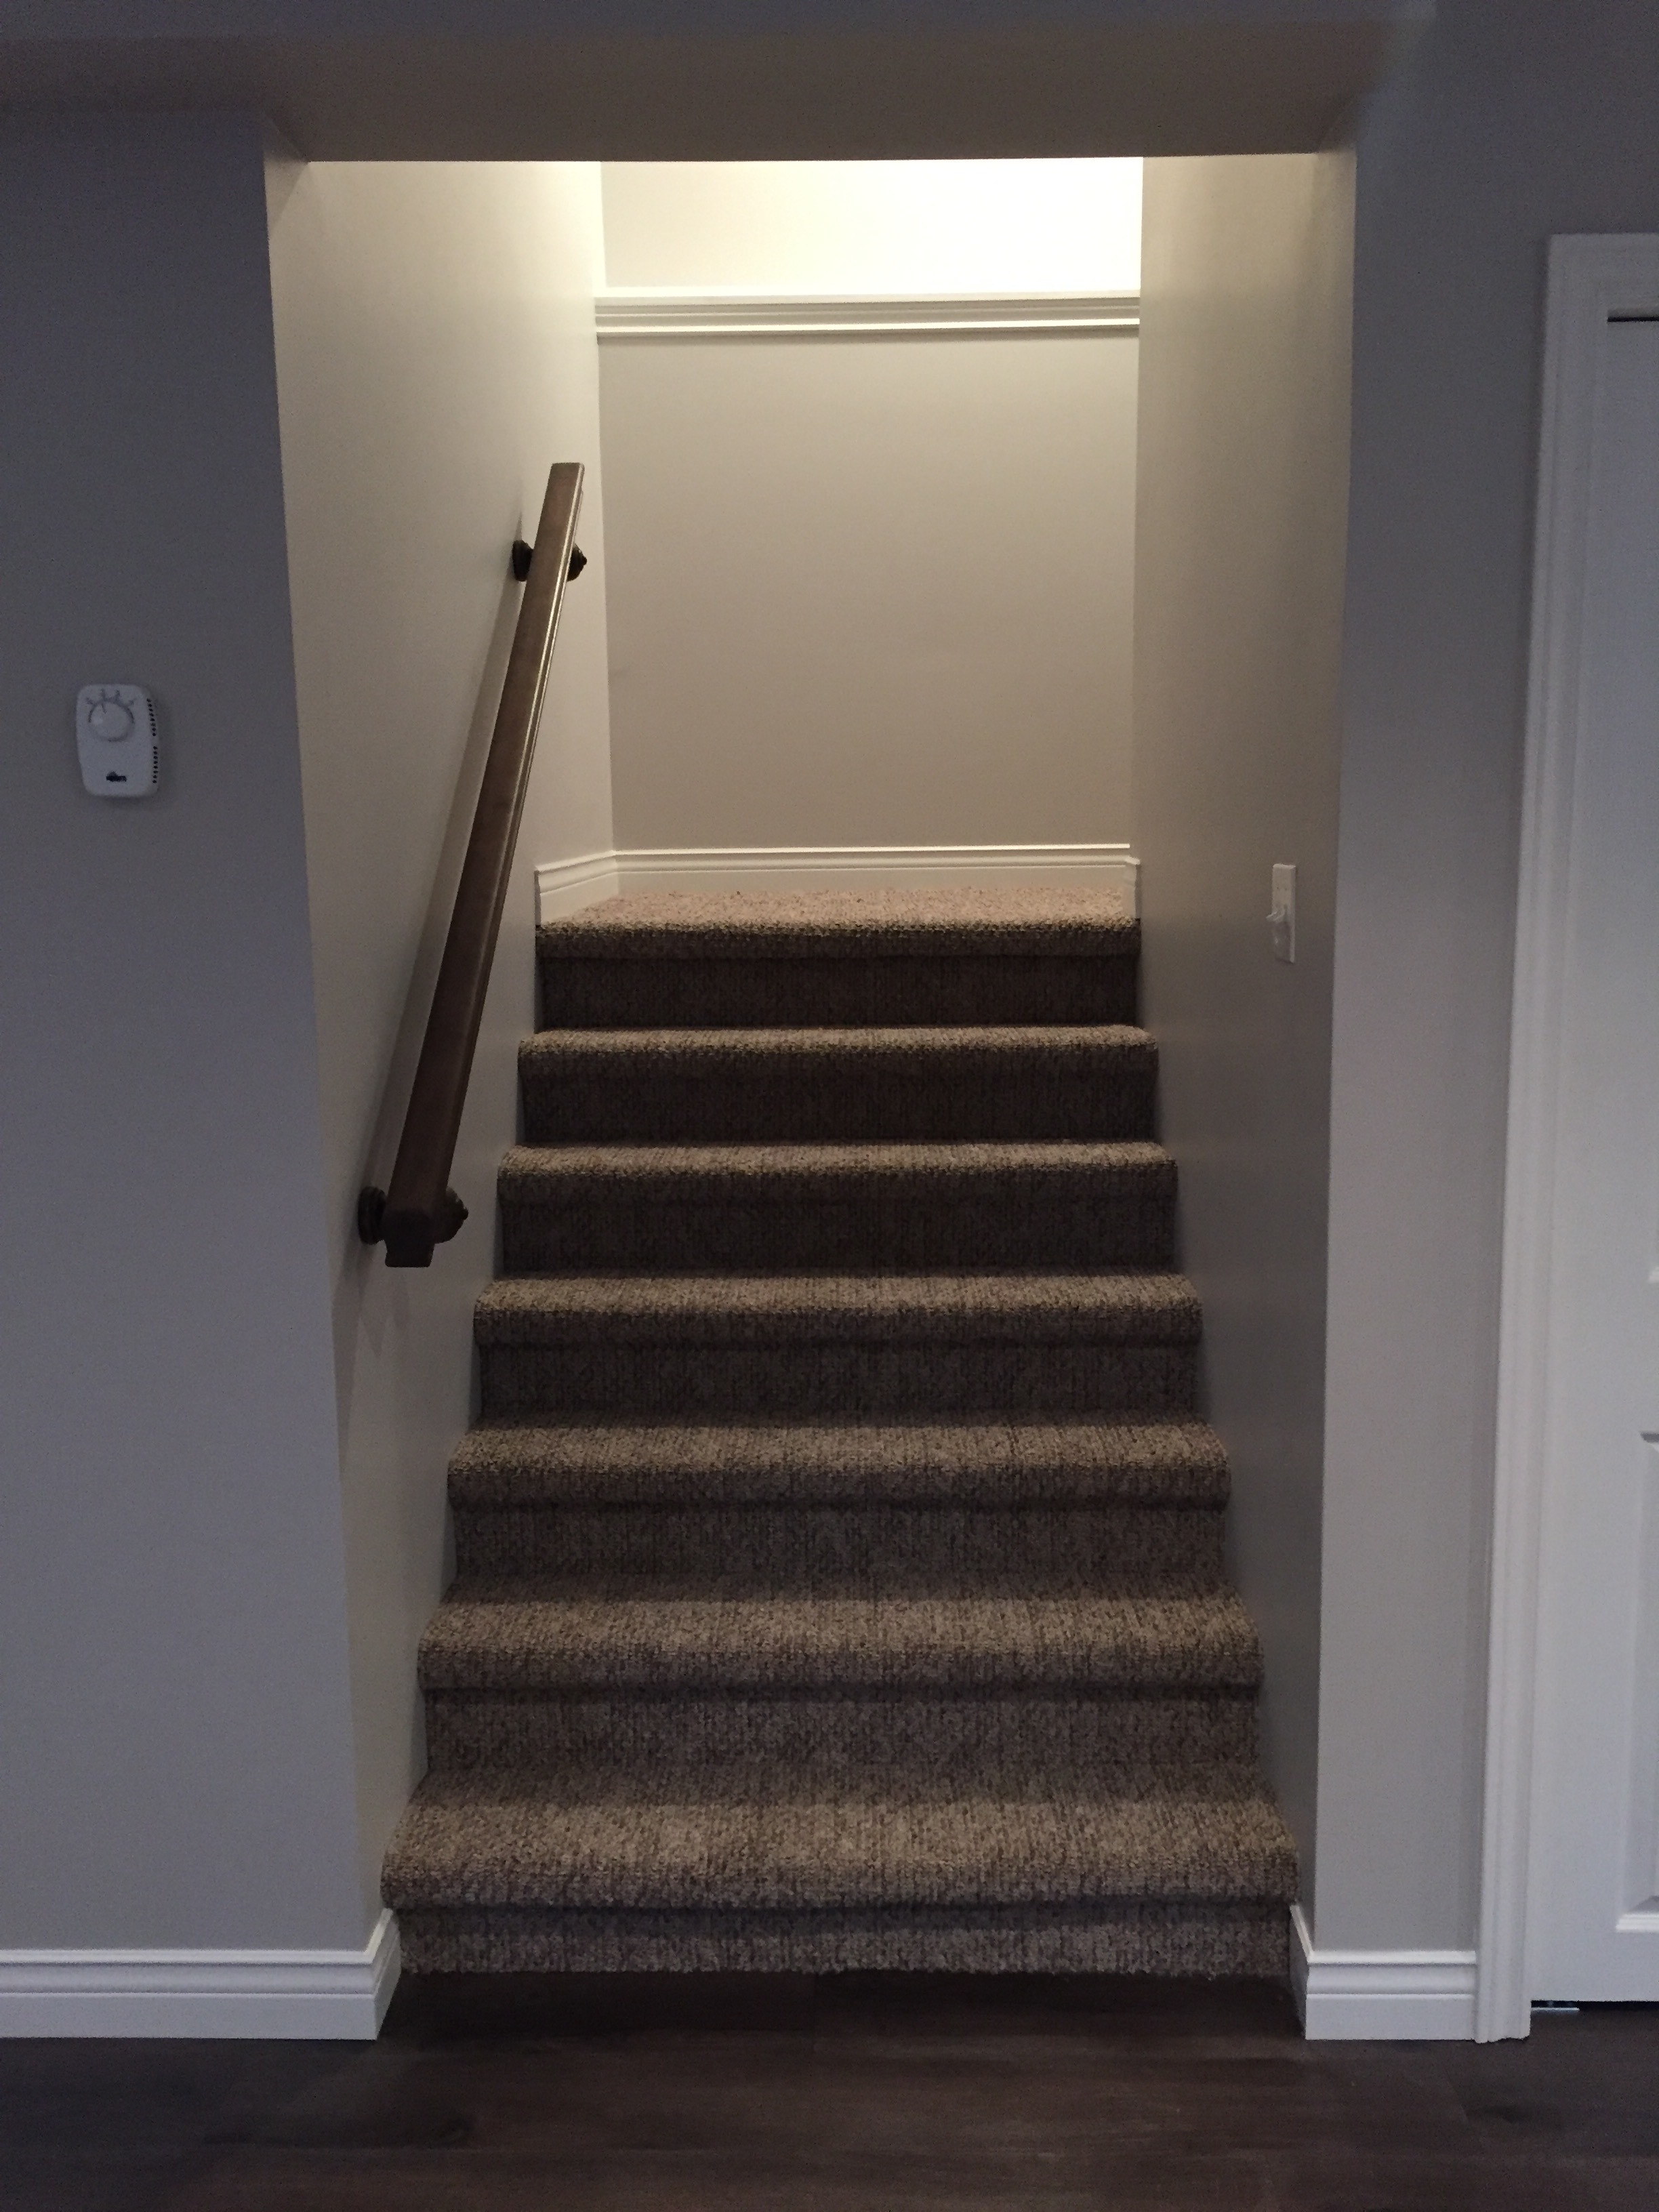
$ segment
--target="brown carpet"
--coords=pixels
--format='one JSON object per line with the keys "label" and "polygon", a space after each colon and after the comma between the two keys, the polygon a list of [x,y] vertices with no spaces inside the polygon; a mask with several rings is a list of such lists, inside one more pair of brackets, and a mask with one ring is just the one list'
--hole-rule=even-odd
{"label": "brown carpet", "polygon": [[945,889],[634,896],[602,901],[548,928],[543,939],[562,959],[600,952],[654,963],[665,959],[701,962],[743,954],[793,960],[820,954],[893,959],[911,956],[1080,956],[1114,958],[1134,953],[1139,933],[1116,891]]}
{"label": "brown carpet", "polygon": [[541,933],[544,1028],[522,1054],[526,1138],[501,1171],[503,1271],[477,1310],[483,1416],[451,1469],[458,1573],[421,1651],[431,1769],[388,1851],[384,1884],[416,1970],[870,1969],[1282,1973],[1295,1854],[1255,1765],[1258,1644],[1221,1566],[1226,1462],[1193,1409],[1200,1310],[1174,1258],[1175,1166],[1152,1139],[1156,1048],[1133,1024],[1136,930],[1109,895],[951,892],[617,899]]}
{"label": "brown carpet", "polygon": [[552,1029],[715,1029],[757,1027],[1121,1025],[1133,1023],[1138,930],[1111,893],[953,891],[626,897],[599,903],[540,933],[544,1026]]}
{"label": "brown carpet", "polygon": [[1150,1138],[1157,1053],[1142,1030],[1121,1025],[1053,1025],[1044,1026],[545,1030],[525,1042],[520,1059],[526,1137],[531,1144],[716,1141]]}

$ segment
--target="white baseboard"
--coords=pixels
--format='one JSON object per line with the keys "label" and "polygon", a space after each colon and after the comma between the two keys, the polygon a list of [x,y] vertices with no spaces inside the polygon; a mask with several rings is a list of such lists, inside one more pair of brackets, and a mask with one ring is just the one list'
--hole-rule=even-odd
{"label": "white baseboard", "polygon": [[385,1910],[362,1950],[0,1950],[0,2038],[374,2039],[398,1980],[401,1956],[395,1918]]}
{"label": "white baseboard", "polygon": [[545,921],[616,894],[679,890],[885,889],[982,885],[1115,889],[1131,916],[1138,911],[1138,863],[1127,845],[1049,845],[744,848],[623,849],[543,866],[538,869],[539,919]]}
{"label": "white baseboard", "polygon": [[618,894],[617,855],[613,851],[589,854],[562,861],[537,866],[538,921],[544,923]]}
{"label": "white baseboard", "polygon": [[1472,1951],[1325,1951],[1315,1948],[1300,1905],[1292,1907],[1291,1978],[1297,2004],[1309,2040],[1471,2040],[1475,2033],[1476,1954]]}

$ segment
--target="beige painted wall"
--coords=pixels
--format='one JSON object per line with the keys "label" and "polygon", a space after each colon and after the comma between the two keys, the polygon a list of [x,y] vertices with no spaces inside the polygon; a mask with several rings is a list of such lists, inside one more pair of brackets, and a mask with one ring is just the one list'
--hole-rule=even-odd
{"label": "beige painted wall", "polygon": [[[1142,861],[1143,1014],[1160,1041],[1163,1135],[1180,1162],[1182,1261],[1205,1301],[1207,1410],[1231,1451],[1235,1487],[1231,1532],[1235,1572],[1265,1644],[1264,1754],[1302,1853],[1304,1897],[1312,1893],[1317,1778],[1325,1267],[1340,635],[1350,376],[1353,172],[1346,155],[1155,161],[1146,166],[1135,678],[1134,835]],[[1266,921],[1276,862],[1297,867],[1296,964],[1275,960]]]}
{"label": "beige painted wall", "polygon": [[[494,1267],[496,1166],[516,1133],[515,1050],[533,1024],[533,865],[610,843],[604,564],[592,299],[601,248],[598,170],[583,165],[323,164],[273,173],[272,263],[326,1180],[325,1220],[348,1570],[363,1887],[372,1905],[385,1839],[423,1764],[413,1654],[444,1578],[444,1463],[471,1414],[472,1302]],[[453,1176],[472,1217],[428,1271],[390,1271],[355,1236],[354,1205],[363,1182],[387,1180],[520,592],[508,575],[513,537],[532,536],[552,460],[580,459],[590,470],[579,535],[592,562],[567,603]]]}
{"label": "beige painted wall", "polygon": [[1136,357],[1133,337],[1066,337],[611,342],[600,345],[610,555],[612,748],[617,844],[628,848],[1092,842],[1127,840]]}

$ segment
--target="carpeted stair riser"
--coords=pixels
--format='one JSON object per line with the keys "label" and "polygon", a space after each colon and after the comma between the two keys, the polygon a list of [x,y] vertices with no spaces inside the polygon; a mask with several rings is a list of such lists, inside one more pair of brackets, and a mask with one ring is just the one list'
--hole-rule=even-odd
{"label": "carpeted stair riser", "polygon": [[722,1347],[699,1344],[583,1345],[489,1345],[479,1348],[482,1408],[486,1419],[519,1418],[555,1407],[562,1413],[825,1415],[855,1407],[872,1413],[1001,1412],[1014,1414],[1134,1411],[1155,1414],[1189,1412],[1195,1403],[1195,1352],[1191,1346],[826,1345],[805,1357],[799,1346]]}
{"label": "carpeted stair riser", "polygon": [[547,1029],[726,1029],[729,1028],[1133,1024],[1136,1019],[1136,964],[1132,956],[1109,959],[1018,955],[710,959],[575,957],[544,935],[541,959],[542,1026]]}
{"label": "carpeted stair riser", "polygon": [[1104,1908],[1096,1904],[1064,1911],[769,1914],[579,1912],[469,1908],[398,1911],[403,1964],[411,1973],[732,1972],[810,1974],[860,1972],[1096,1974],[1284,1979],[1288,1972],[1288,1926],[1282,1902],[1181,1905],[1131,1902]]}
{"label": "carpeted stair riser", "polygon": [[521,1277],[496,1280],[480,1297],[474,1314],[485,1419],[546,1411],[797,1417],[999,1412],[1007,1415],[1133,1410],[1157,1414],[1191,1410],[1200,1314],[1191,1286],[1176,1276],[1133,1271],[1127,1273],[1050,1274]]}
{"label": "carpeted stair riser", "polygon": [[526,1769],[558,1776],[561,1796],[695,1794],[704,1798],[758,1802],[798,1792],[841,1796],[865,1784],[894,1795],[907,1790],[967,1790],[994,1771],[1000,1795],[1044,1794],[1061,1778],[1078,1789],[1103,1776],[1150,1771],[1202,1777],[1225,1767],[1250,1770],[1257,1750],[1255,1689],[1224,1693],[1079,1696],[740,1695],[588,1696],[428,1689],[425,1709],[430,1771]]}
{"label": "carpeted stair riser", "polygon": [[727,1425],[596,1419],[544,1425],[479,1425],[461,1441],[450,1464],[449,1496],[456,1521],[472,1512],[564,1508],[672,1507],[974,1507],[1005,1510],[1109,1504],[1223,1509],[1230,1493],[1225,1455],[1211,1428],[1182,1420],[921,1419],[884,1423],[842,1417],[818,1423],[740,1420]]}
{"label": "carpeted stair riser", "polygon": [[499,1177],[504,1272],[776,1273],[794,1270],[947,1272],[989,1263],[1009,1268],[1166,1269],[1173,1261],[1175,1169],[1168,1156],[1153,1145],[1070,1145],[1042,1146],[871,1146],[519,1149],[509,1154]]}
{"label": "carpeted stair riser", "polygon": [[519,1070],[527,1144],[574,1144],[1035,1139],[1142,1140],[1152,1138],[1158,1054],[1152,1039],[1135,1028],[916,1029],[549,1031],[526,1040]]}
{"label": "carpeted stair riser", "polygon": [[1081,1578],[1102,1590],[1212,1589],[1222,1583],[1223,1516],[1220,1510],[1109,1506],[975,1510],[955,1507],[648,1507],[459,1510],[453,1516],[457,1572],[465,1577],[554,1575],[570,1583],[659,1579],[665,1585],[792,1590],[843,1587],[901,1591],[1056,1584]]}

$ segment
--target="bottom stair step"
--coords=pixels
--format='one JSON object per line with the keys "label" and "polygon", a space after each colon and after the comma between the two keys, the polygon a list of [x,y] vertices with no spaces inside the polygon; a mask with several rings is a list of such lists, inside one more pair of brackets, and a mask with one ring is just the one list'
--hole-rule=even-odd
{"label": "bottom stair step", "polygon": [[594,1777],[585,1792],[579,1778],[436,1774],[423,1783],[392,1840],[383,1875],[386,1901],[399,1911],[486,1907],[579,1911],[804,1912],[891,1909],[997,1910],[1141,1902],[1289,1903],[1296,1892],[1295,1849],[1279,1813],[1247,1769],[1109,1793],[1073,1787],[1064,1797],[846,1794],[834,1798],[679,1801],[621,1793],[614,1778]]}

